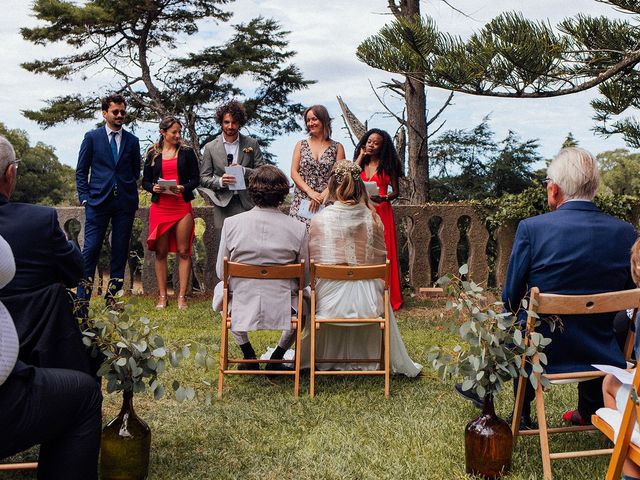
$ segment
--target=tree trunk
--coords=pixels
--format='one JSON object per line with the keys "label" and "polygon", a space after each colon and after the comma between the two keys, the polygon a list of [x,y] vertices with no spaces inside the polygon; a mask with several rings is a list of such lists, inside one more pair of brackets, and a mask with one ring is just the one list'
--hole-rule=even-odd
{"label": "tree trunk", "polygon": [[[407,183],[410,191],[405,194],[409,199],[411,204],[422,204],[429,200],[429,166],[427,136],[426,95],[424,84],[415,80],[405,77],[404,88],[404,96],[406,105],[407,119],[408,159]],[[396,18],[406,18],[420,15],[420,5],[419,0],[388,0],[388,6]]]}

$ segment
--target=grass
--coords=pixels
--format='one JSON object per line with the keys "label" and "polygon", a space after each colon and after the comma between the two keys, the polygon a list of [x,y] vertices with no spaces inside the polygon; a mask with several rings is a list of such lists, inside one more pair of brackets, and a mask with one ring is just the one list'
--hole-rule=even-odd
{"label": "grass", "polygon": [[[412,301],[398,313],[398,323],[410,356],[424,365],[423,376],[416,379],[392,378],[390,398],[385,401],[381,377],[319,377],[314,400],[308,397],[308,375],[302,374],[300,400],[293,401],[293,377],[278,377],[272,380],[265,377],[230,376],[225,378],[224,398],[207,406],[202,400],[178,404],[169,396],[155,403],[149,395],[137,395],[134,402],[137,413],[153,428],[150,479],[342,479],[469,479],[465,474],[463,434],[466,423],[477,415],[477,410],[454,393],[453,381],[442,382],[426,364],[426,353],[432,345],[456,342],[438,315],[443,308],[438,302]],[[220,317],[212,314],[209,298],[191,299],[188,311],[177,311],[174,301],[166,311],[156,312],[153,308],[156,298],[142,298],[141,303],[150,318],[157,321],[166,340],[219,345]],[[504,478],[515,480],[543,478],[537,437],[522,437],[514,450],[512,473]],[[553,465],[555,479],[603,478],[609,457],[556,461]],[[179,370],[170,370],[164,380],[168,386],[174,378],[196,387],[200,399],[210,390],[202,381],[208,379],[215,387],[218,372],[205,372],[189,360]],[[601,434],[552,436],[551,450],[601,448],[607,444]],[[575,386],[561,386],[548,395],[548,415],[556,424],[564,410],[576,406]],[[252,339],[258,353],[277,341],[278,333],[256,332]],[[105,421],[114,417],[120,409],[121,396],[104,394]],[[504,418],[511,410],[512,394],[509,390],[496,399],[497,413]],[[0,478],[36,478],[22,472]],[[34,453],[28,452],[13,460],[33,459]]]}

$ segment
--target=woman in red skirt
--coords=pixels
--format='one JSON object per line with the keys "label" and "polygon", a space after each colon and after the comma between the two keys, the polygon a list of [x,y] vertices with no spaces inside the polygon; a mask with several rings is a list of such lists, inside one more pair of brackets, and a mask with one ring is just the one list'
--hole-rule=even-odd
{"label": "woman in red skirt", "polygon": [[149,236],[147,241],[148,249],[155,252],[155,268],[160,296],[156,309],[161,309],[167,307],[167,252],[176,252],[178,256],[179,289],[178,302],[178,309],[187,309],[187,303],[185,298],[191,264],[191,256],[195,227],[191,201],[194,197],[193,191],[199,184],[199,171],[197,158],[193,150],[182,143],[181,135],[182,125],[178,119],[167,115],[160,123],[160,140],[150,147],[146,155],[143,173],[142,187],[152,193],[152,203],[149,216]]}
{"label": "woman in red skirt", "polygon": [[404,175],[393,141],[388,133],[382,130],[374,128],[366,132],[356,147],[355,154],[355,162],[362,168],[361,177],[364,182],[375,182],[379,193],[370,197],[384,226],[384,235],[388,258],[390,262],[390,302],[394,311],[400,308],[403,302],[397,251],[396,228],[391,202],[399,196],[399,183],[398,179]]}

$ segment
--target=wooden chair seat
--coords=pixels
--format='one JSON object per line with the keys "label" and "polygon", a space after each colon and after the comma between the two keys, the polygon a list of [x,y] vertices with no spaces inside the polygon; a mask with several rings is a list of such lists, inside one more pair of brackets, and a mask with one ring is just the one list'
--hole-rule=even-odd
{"label": "wooden chair seat", "polygon": [[[287,375],[294,376],[294,396],[297,400],[299,391],[300,361],[299,355],[302,330],[303,298],[303,292],[305,281],[304,259],[301,263],[273,266],[251,265],[228,261],[227,257],[224,257],[223,292],[223,308],[221,326],[221,337],[220,362],[218,380],[218,399],[222,398],[224,375]],[[298,281],[297,306],[297,315],[291,317],[291,328],[296,330],[296,343],[294,360],[269,360],[228,358],[228,333],[232,325],[232,318],[229,309],[229,280],[234,277],[239,278],[262,279],[293,279]],[[293,370],[244,370],[230,369],[228,365],[249,364],[259,365],[270,363],[293,364]]]}
{"label": "wooden chair seat", "polygon": [[[311,273],[311,309],[310,332],[310,397],[313,398],[315,394],[315,376],[320,375],[379,375],[384,376],[384,387],[385,397],[389,397],[390,383],[390,367],[389,346],[390,342],[389,321],[389,261],[381,265],[352,266],[316,264],[312,259],[310,263]],[[319,279],[350,281],[358,281],[376,279],[384,279],[384,316],[372,318],[316,318],[316,311],[317,300],[316,293],[316,281]],[[324,324],[341,325],[346,327],[351,326],[378,324],[381,330],[381,353],[379,358],[370,359],[336,358],[316,358],[316,331]],[[322,363],[379,363],[379,368],[372,370],[317,370],[317,364]]]}
{"label": "wooden chair seat", "polygon": [[[587,322],[589,314],[618,312],[623,310],[634,309],[633,319],[640,305],[640,289],[588,295],[562,295],[541,293],[537,287],[533,287],[530,293],[529,308],[532,313],[527,320],[527,332],[534,332],[537,316],[552,315],[584,315]],[[596,430],[595,425],[548,427],[546,418],[544,396],[545,390],[542,385],[540,373],[533,372],[537,380],[537,386],[535,394],[536,411],[539,428],[534,430],[520,430],[520,421],[524,403],[524,391],[529,378],[519,377],[512,424],[512,430],[514,437],[514,448],[519,435],[538,435],[540,440],[544,479],[552,480],[551,460],[610,454],[612,449],[583,450],[564,452],[550,452],[548,437],[549,434]],[[583,371],[579,372],[556,373],[545,375],[551,384],[585,381],[605,376],[605,373],[598,371]],[[625,344],[624,354],[627,361],[630,357],[633,347],[634,335],[630,329]],[[532,364],[541,364],[536,353],[531,359]],[[527,336],[524,343],[528,346],[529,336]],[[527,356],[523,355],[522,362],[526,361]]]}

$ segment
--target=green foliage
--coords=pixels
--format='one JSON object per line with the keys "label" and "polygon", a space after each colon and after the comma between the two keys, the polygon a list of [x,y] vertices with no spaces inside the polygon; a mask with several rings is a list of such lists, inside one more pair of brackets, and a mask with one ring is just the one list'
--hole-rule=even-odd
{"label": "green foliage", "polygon": [[0,121],[0,134],[6,137],[14,147],[17,159],[21,160],[19,167],[16,188],[12,196],[12,201],[53,206],[68,206],[76,204],[75,172],[73,168],[60,163],[53,148],[40,142],[32,146],[26,132],[16,129],[9,129]]}
{"label": "green foliage", "polygon": [[[107,308],[97,311],[92,308],[83,333],[83,343],[89,348],[100,351],[106,357],[96,374],[106,379],[106,388],[108,393],[122,391],[136,393],[142,393],[149,389],[157,401],[165,394],[165,388],[158,378],[168,366],[176,368],[180,366],[181,361],[191,356],[191,343],[169,346],[158,332],[158,325],[153,325],[147,317],[137,315],[137,299],[131,297],[125,301],[121,301],[122,311]],[[206,346],[199,346],[195,355],[196,364],[207,369],[213,369],[215,361]],[[179,402],[195,398],[196,393],[193,387],[184,387],[177,381],[173,381],[172,387]]]}
{"label": "green foliage", "polygon": [[601,191],[611,194],[622,195],[640,196],[640,168],[640,154],[636,153],[632,153],[625,149],[617,149],[617,150],[602,152],[596,156],[601,176]]}
{"label": "green foliage", "polygon": [[[447,302],[447,310],[453,312],[457,321],[451,326],[452,332],[456,332],[464,343],[456,345],[452,348],[434,347],[429,354],[428,359],[439,375],[459,377],[462,381],[462,390],[473,390],[481,399],[488,395],[495,396],[503,389],[504,385],[519,376],[529,377],[533,387],[537,388],[537,379],[535,375],[529,375],[526,364],[530,363],[533,373],[543,373],[543,367],[547,362],[546,355],[541,351],[552,342],[537,332],[530,332],[519,322],[516,314],[505,312],[502,302],[489,303],[481,287],[472,281],[461,279],[468,274],[468,268],[466,264],[459,269],[460,277],[448,275],[439,279],[438,283],[452,299]],[[527,311],[528,315],[537,319],[536,325],[540,325],[540,320],[535,312]],[[549,384],[548,380],[542,375],[540,380],[545,387]],[[528,308],[524,300],[523,307]],[[538,361],[534,360],[537,353]]]}
{"label": "green foliage", "polygon": [[127,98],[130,113],[128,119],[133,125],[143,122],[155,122],[168,113],[183,118],[185,135],[196,148],[216,136],[218,129],[214,113],[220,104],[234,97],[245,102],[249,119],[247,126],[260,134],[262,145],[268,145],[275,135],[300,129],[295,120],[303,110],[302,104],[291,102],[288,96],[307,87],[312,82],[304,79],[297,66],[290,62],[295,53],[288,49],[287,33],[274,20],[257,17],[244,24],[233,25],[234,32],[229,40],[219,45],[212,45],[199,52],[187,52],[182,58],[175,54],[176,47],[198,33],[200,26],[230,21],[232,14],[220,8],[230,0],[180,0],[168,2],[150,2],[146,0],[92,0],[80,3],[68,0],[35,0],[32,7],[34,15],[42,23],[37,27],[21,29],[23,39],[39,45],[65,43],[75,50],[69,55],[22,63],[23,68],[34,73],[44,73],[62,80],[85,77],[105,70],[111,73],[108,84],[93,92],[81,92],[49,99],[46,107],[38,111],[25,111],[25,115],[46,128],[70,120],[83,121],[93,118],[98,107],[97,99],[107,91],[118,91]]}
{"label": "green foliage", "polygon": [[[600,0],[619,11],[631,14],[622,20],[588,16],[581,14],[563,20],[554,29],[548,21],[535,21],[527,19],[517,12],[505,12],[496,17],[467,39],[438,31],[432,19],[395,20],[361,43],[357,51],[358,58],[372,67],[413,78],[427,85],[475,95],[514,98],[545,98],[576,93],[598,86],[600,96],[591,102],[596,122],[595,131],[604,135],[621,134],[629,146],[640,147],[640,124],[633,115],[640,106],[640,79],[638,67],[640,63],[640,33],[638,16],[640,4],[637,0]],[[631,113],[631,117],[619,118],[623,113]]]}
{"label": "green foliage", "polygon": [[[510,224],[517,224],[520,220],[549,212],[547,201],[546,190],[541,185],[529,188],[518,194],[506,194],[498,198],[489,198],[472,203],[488,227],[492,230],[501,225]],[[640,198],[624,195],[616,195],[601,193],[594,198],[595,205],[604,212],[633,224],[637,222]]]}
{"label": "green foliage", "polygon": [[522,141],[516,133],[510,131],[505,139],[498,143],[494,138],[494,134],[489,125],[489,117],[485,117],[481,123],[472,129],[450,130],[444,132],[430,143],[430,156],[434,174],[431,187],[431,198],[435,201],[453,201],[479,199],[500,196],[506,193],[518,193],[532,185],[533,177],[531,166],[540,159],[537,140]]}

